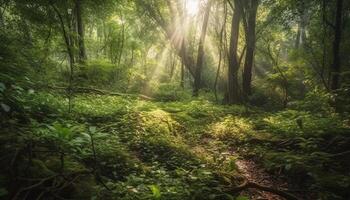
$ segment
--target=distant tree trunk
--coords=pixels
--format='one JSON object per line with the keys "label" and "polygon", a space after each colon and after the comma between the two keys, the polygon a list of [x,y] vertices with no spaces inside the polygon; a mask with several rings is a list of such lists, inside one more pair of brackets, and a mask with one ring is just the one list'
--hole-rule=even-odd
{"label": "distant tree trunk", "polygon": [[184,70],[184,65],[182,61],[181,63],[181,77],[180,86],[183,90],[184,88],[184,79],[185,75],[184,72],[185,68]]}
{"label": "distant tree trunk", "polygon": [[254,60],[254,55],[256,39],[256,19],[257,11],[259,3],[259,0],[251,0],[250,3],[249,7],[247,11],[248,19],[247,25],[246,42],[246,50],[244,67],[243,74],[243,93],[245,97],[252,94],[251,93],[251,89],[252,71]]}
{"label": "distant tree trunk", "polygon": [[219,39],[219,60],[216,75],[214,85],[214,93],[216,101],[217,102],[218,102],[217,89],[218,80],[220,73],[222,62],[222,58],[225,57],[225,47],[223,39],[226,26],[227,12],[227,5],[225,2],[224,7],[224,21],[223,21],[221,29],[219,35],[218,33]]}
{"label": "distant tree trunk", "polygon": [[79,56],[79,61],[80,63],[84,63],[86,60],[87,59],[85,46],[84,37],[84,28],[82,19],[82,15],[81,0],[77,0],[75,1],[76,13],[76,18],[77,26],[78,38]]}
{"label": "distant tree trunk", "polygon": [[[184,61],[185,60],[181,59],[181,75],[180,86],[183,90],[184,89],[184,85],[185,81],[184,83],[185,73],[185,68]],[[185,45],[184,44],[184,39],[182,39],[181,46]]]}
{"label": "distant tree trunk", "polygon": [[336,14],[334,30],[333,52],[333,62],[331,70],[332,74],[331,75],[331,90],[335,90],[339,89],[340,85],[339,83],[340,75],[341,63],[339,54],[340,48],[342,29],[342,14],[343,4],[343,0],[337,0],[336,7]]}
{"label": "distant tree trunk", "polygon": [[198,96],[199,89],[201,88],[201,77],[204,59],[204,46],[207,29],[207,28],[209,17],[212,1],[213,0],[209,0],[206,10],[202,27],[201,35],[200,37],[198,51],[197,59],[197,63],[195,72],[194,81],[193,96]]}
{"label": "distant tree trunk", "polygon": [[171,53],[170,56],[171,56],[170,60],[170,64],[169,75],[170,80],[172,79],[174,74],[175,68],[177,64],[176,59],[176,54]]}
{"label": "distant tree trunk", "polygon": [[309,18],[308,20],[308,11],[306,10],[306,6],[304,2],[302,0],[299,16],[298,25],[297,34],[295,42],[295,47],[296,49],[301,47],[305,44],[306,40],[306,29]]}
{"label": "distant tree trunk", "polygon": [[295,41],[295,45],[294,45],[296,49],[298,49],[300,44],[300,37],[301,33],[300,24],[298,24],[297,33]]}
{"label": "distant tree trunk", "polygon": [[239,4],[239,0],[234,1],[235,5],[234,14],[233,14],[231,26],[231,34],[229,52],[228,61],[229,59],[228,74],[228,86],[227,103],[230,104],[239,103],[240,101],[239,89],[238,80],[238,72],[239,66],[237,54],[238,41],[239,33],[239,26],[241,18],[241,9],[238,8]]}
{"label": "distant tree trunk", "polygon": [[[69,34],[66,29],[63,18],[61,14],[55,5],[51,5],[53,9],[56,13],[59,19],[59,22],[61,27],[62,35],[64,39],[66,46],[67,53],[69,57],[70,76],[69,79],[68,95],[69,105],[69,112],[71,112],[72,104],[73,83],[74,69],[74,63],[75,63],[73,47],[71,37],[70,39]],[[67,22],[69,25],[69,20],[67,20]],[[71,31],[69,26],[68,26],[69,30],[70,31]],[[68,12],[67,15],[68,17]]]}
{"label": "distant tree trunk", "polygon": [[118,59],[117,64],[119,68],[120,64],[124,48],[125,38],[125,24],[122,24],[122,28],[120,36],[121,37],[120,39]]}

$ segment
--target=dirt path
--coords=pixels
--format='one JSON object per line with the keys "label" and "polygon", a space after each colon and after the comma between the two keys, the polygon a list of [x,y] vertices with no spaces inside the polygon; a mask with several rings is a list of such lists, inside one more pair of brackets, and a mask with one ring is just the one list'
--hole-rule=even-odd
{"label": "dirt path", "polygon": [[[287,190],[288,184],[284,181],[273,176],[268,173],[261,167],[257,165],[254,161],[246,159],[242,157],[233,149],[229,149],[229,148],[224,151],[217,149],[219,145],[216,144],[217,141],[211,138],[203,138],[201,142],[200,148],[208,150],[212,152],[215,151],[220,151],[222,154],[235,157],[237,158],[236,162],[235,162],[242,176],[244,176],[248,181],[256,183],[260,185],[277,189],[282,190]],[[284,200],[284,198],[274,194],[255,189],[249,189],[242,191],[240,195],[249,197],[249,199],[254,200]]]}
{"label": "dirt path", "polygon": [[[273,188],[277,188],[281,190],[285,190],[288,188],[288,184],[285,182],[281,180],[279,180],[269,174],[263,169],[255,164],[253,161],[244,159],[243,158],[239,158],[236,162],[236,164],[244,177],[246,177],[248,181],[260,184],[261,185]],[[250,199],[263,200],[281,200],[285,199],[281,197],[268,192],[260,191],[256,189],[248,189],[248,190],[241,193],[242,195],[251,197],[250,198]]]}

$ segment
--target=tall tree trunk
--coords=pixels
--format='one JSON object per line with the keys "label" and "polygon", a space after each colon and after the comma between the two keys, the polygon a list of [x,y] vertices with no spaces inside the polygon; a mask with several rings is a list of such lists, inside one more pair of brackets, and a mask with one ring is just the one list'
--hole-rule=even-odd
{"label": "tall tree trunk", "polygon": [[185,74],[184,69],[185,71],[184,66],[184,65],[182,61],[181,62],[181,75],[180,86],[183,90],[184,88],[184,82]]}
{"label": "tall tree trunk", "polygon": [[246,46],[247,46],[246,50],[244,67],[243,74],[243,93],[245,97],[252,94],[251,93],[251,89],[252,71],[254,60],[254,55],[256,39],[256,19],[257,11],[259,3],[259,0],[251,0],[250,3],[249,7],[247,11],[248,17],[248,25],[247,29],[248,33],[246,33]]}
{"label": "tall tree trunk", "polygon": [[232,18],[231,29],[231,34],[229,52],[228,60],[229,58],[228,75],[228,86],[227,103],[230,104],[239,103],[240,101],[239,89],[238,80],[238,72],[239,66],[237,52],[239,33],[239,26],[241,18],[241,9],[238,8],[238,6],[241,6],[239,0],[235,0],[234,2],[235,4],[235,8],[234,13]]}
{"label": "tall tree trunk", "polygon": [[336,15],[334,31],[333,51],[333,62],[331,72],[332,72],[331,83],[331,89],[334,90],[339,89],[340,85],[339,83],[340,75],[341,63],[339,54],[340,48],[342,29],[342,14],[343,4],[343,0],[337,0],[336,7]]}
{"label": "tall tree trunk", "polygon": [[[52,4],[51,6],[56,13],[59,19],[60,24],[62,33],[66,46],[67,53],[69,58],[70,76],[69,78],[68,95],[69,104],[68,111],[71,112],[72,104],[73,85],[74,69],[74,62],[75,64],[74,53],[71,38],[70,39],[69,34],[66,29],[63,18],[61,14],[55,5]],[[69,27],[70,26],[68,26],[68,30],[71,31]],[[69,25],[69,20],[67,20],[68,25]],[[68,17],[68,12],[67,15]]]}
{"label": "tall tree trunk", "polygon": [[294,45],[296,49],[298,49],[300,45],[300,40],[301,32],[300,23],[298,23],[297,33],[295,41],[295,45]]}
{"label": "tall tree trunk", "polygon": [[220,73],[222,62],[222,58],[224,57],[225,59],[225,52],[226,54],[225,47],[226,40],[224,44],[224,42],[223,39],[226,27],[227,17],[227,5],[225,2],[224,7],[224,16],[223,20],[224,20],[221,27],[220,33],[218,34],[219,38],[219,49],[218,47],[219,53],[219,60],[216,74],[214,84],[214,93],[216,101],[217,103],[218,101],[217,88],[218,80]]}
{"label": "tall tree trunk", "polygon": [[118,68],[120,68],[120,66],[122,55],[124,50],[125,36],[125,23],[124,25],[123,23],[122,28],[119,40],[120,41],[118,47],[119,45],[119,49],[117,64]]}
{"label": "tall tree trunk", "polygon": [[307,24],[309,20],[309,15],[307,9],[306,11],[306,6],[304,2],[303,3],[302,1],[301,6],[299,13],[299,18],[298,25],[297,34],[295,42],[295,48],[297,49],[300,47],[304,47],[303,45],[305,44],[306,40],[306,30]]}
{"label": "tall tree trunk", "polygon": [[84,28],[82,18],[82,13],[81,0],[77,0],[75,1],[76,11],[76,16],[77,26],[78,38],[79,56],[79,61],[80,63],[84,63],[87,58],[86,54],[84,38]]}
{"label": "tall tree trunk", "polygon": [[207,29],[209,17],[212,1],[213,0],[209,0],[206,10],[202,27],[202,29],[199,43],[197,59],[197,63],[195,72],[194,81],[193,96],[198,96],[199,89],[201,88],[201,77],[204,59],[204,46]]}
{"label": "tall tree trunk", "polygon": [[177,64],[176,59],[176,53],[175,55],[172,51],[170,55],[171,56],[170,60],[170,64],[169,67],[170,65],[169,73],[169,77],[171,81],[172,79],[174,74],[175,68]]}

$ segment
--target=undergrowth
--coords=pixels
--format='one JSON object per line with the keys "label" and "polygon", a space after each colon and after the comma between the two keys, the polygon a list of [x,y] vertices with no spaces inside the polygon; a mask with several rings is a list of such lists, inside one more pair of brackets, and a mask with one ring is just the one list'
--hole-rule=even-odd
{"label": "undergrowth", "polygon": [[[349,197],[350,181],[348,172],[349,162],[348,146],[350,142],[348,122],[332,112],[328,111],[316,112],[297,109],[280,111],[275,113],[266,113],[255,108],[239,106],[220,106],[201,99],[179,102],[166,102],[146,101],[135,98],[130,98],[94,95],[79,95],[74,97],[72,111],[67,113],[68,101],[64,95],[16,89],[21,91],[14,97],[3,101],[11,109],[2,113],[1,132],[1,165],[6,167],[1,168],[0,197],[26,198],[115,199],[245,199],[237,193],[229,192],[228,188],[240,183],[222,175],[227,174],[239,177],[240,173],[235,163],[237,157],[226,155],[225,149],[233,149],[241,155],[253,160],[272,173],[285,176],[287,181],[308,189],[309,193],[322,199],[340,199]],[[22,107],[15,107],[16,102],[21,102]]]}

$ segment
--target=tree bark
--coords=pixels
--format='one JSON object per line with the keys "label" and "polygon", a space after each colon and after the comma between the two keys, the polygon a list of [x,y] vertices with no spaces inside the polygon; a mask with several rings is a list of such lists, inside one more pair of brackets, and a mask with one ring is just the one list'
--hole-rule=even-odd
{"label": "tree bark", "polygon": [[331,72],[332,72],[331,83],[331,90],[335,90],[339,89],[340,85],[339,83],[340,75],[341,64],[339,52],[340,52],[340,48],[342,29],[342,14],[343,4],[343,0],[337,0],[336,7],[336,15],[334,31],[333,51],[333,62]]}
{"label": "tree bark", "polygon": [[75,1],[76,13],[77,28],[78,36],[79,56],[79,61],[80,63],[84,63],[86,60],[87,59],[85,46],[84,37],[84,28],[82,18],[82,13],[81,0],[77,0]]}
{"label": "tree bark", "polygon": [[[75,60],[74,59],[74,53],[71,38],[70,39],[69,34],[66,30],[66,29],[63,18],[61,14],[56,6],[52,4],[51,6],[56,13],[59,19],[59,22],[61,27],[62,35],[64,39],[66,45],[67,53],[69,57],[69,61],[70,73],[68,91],[68,96],[69,104],[68,111],[71,112],[72,104],[72,99],[73,85],[74,67]],[[67,19],[68,23],[69,25],[69,21]]]}
{"label": "tree bark", "polygon": [[304,47],[306,40],[306,30],[307,24],[309,20],[309,15],[307,10],[307,6],[304,1],[301,1],[300,7],[299,10],[299,16],[298,25],[297,34],[295,42],[295,48],[297,49],[301,47]]}
{"label": "tree bark", "polygon": [[257,11],[259,3],[259,0],[251,0],[249,3],[249,7],[247,12],[248,16],[247,29],[248,33],[246,33],[246,50],[244,67],[243,74],[243,93],[245,97],[251,95],[251,88],[252,72],[254,60],[254,55],[256,39],[256,19]]}
{"label": "tree bark", "polygon": [[239,89],[238,80],[238,72],[239,66],[237,52],[238,45],[239,31],[239,26],[241,18],[241,9],[238,8],[238,6],[241,6],[239,0],[235,0],[234,2],[235,4],[235,8],[234,13],[232,18],[231,29],[231,34],[229,52],[228,60],[229,64],[228,69],[228,86],[227,103],[230,104],[239,103],[240,101]]}
{"label": "tree bark", "polygon": [[204,59],[204,46],[207,29],[209,17],[212,2],[213,1],[209,0],[206,10],[202,27],[202,29],[199,44],[198,51],[196,68],[195,72],[194,81],[193,96],[198,96],[199,89],[201,88],[201,77]]}
{"label": "tree bark", "polygon": [[224,17],[220,32],[218,35],[219,39],[219,49],[218,47],[219,55],[219,60],[217,69],[215,78],[214,87],[214,93],[216,101],[217,102],[218,102],[217,87],[219,77],[221,68],[222,62],[223,57],[225,57],[225,47],[223,39],[225,31],[227,19],[227,4],[224,4]]}

